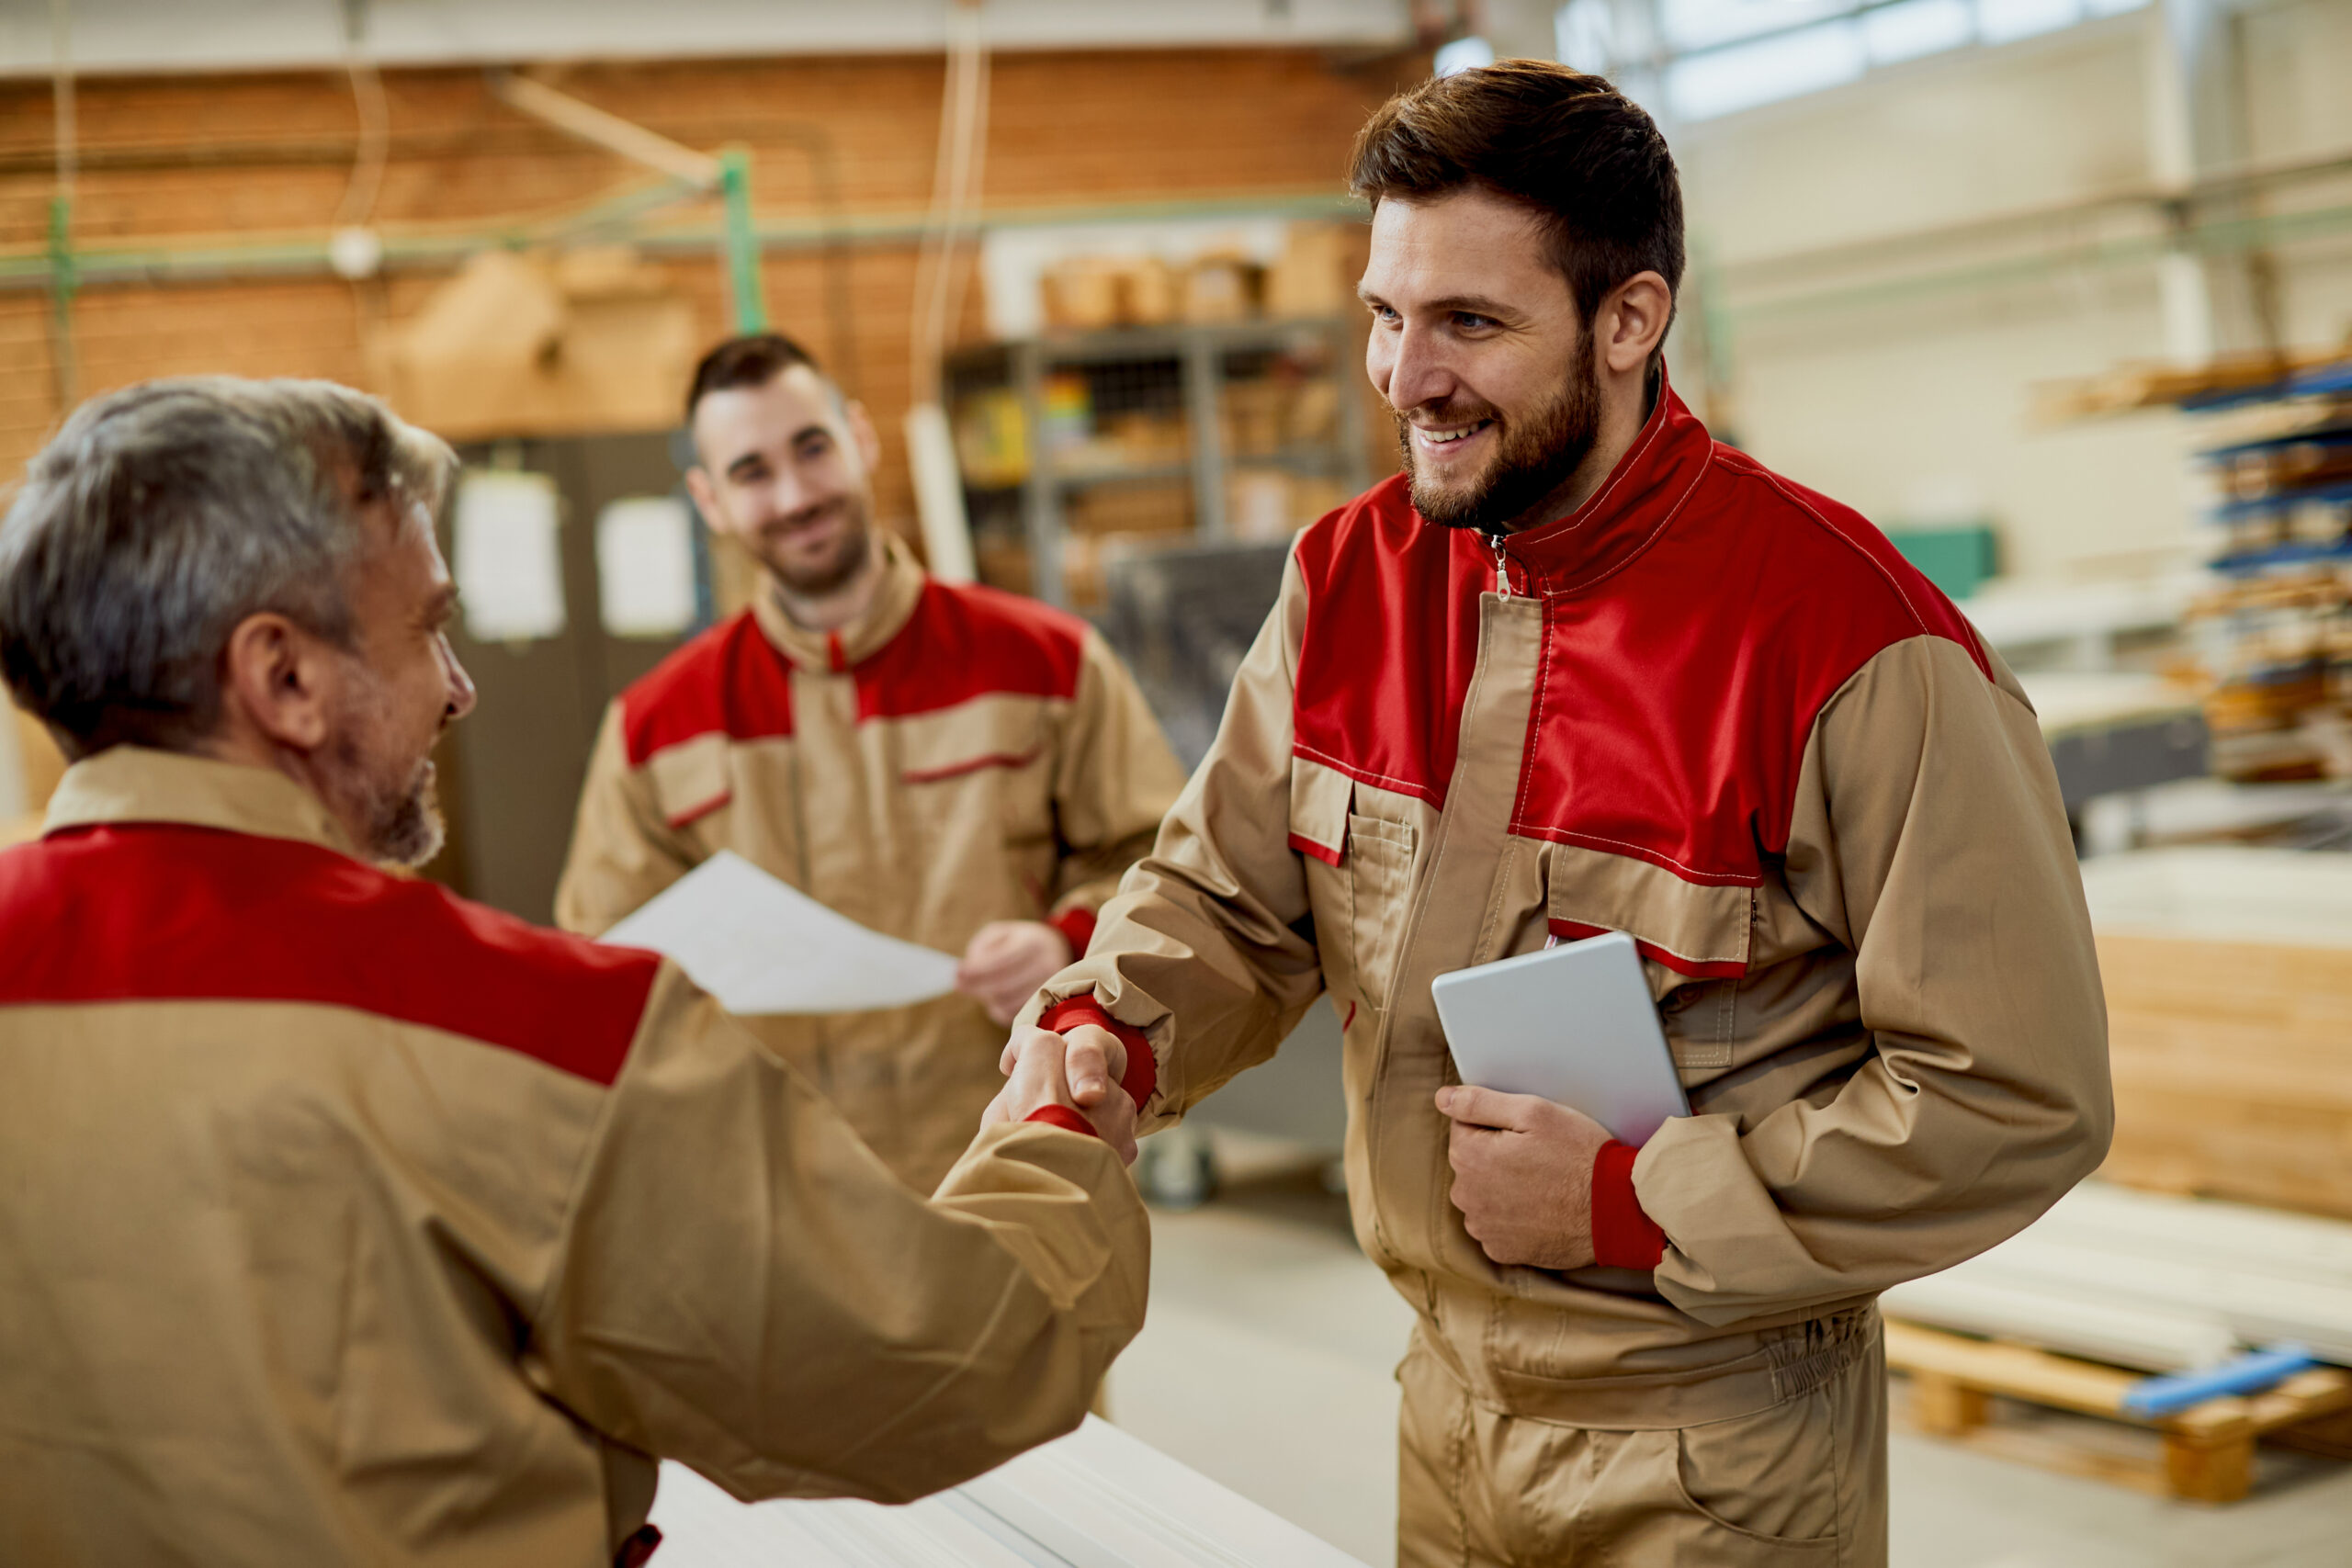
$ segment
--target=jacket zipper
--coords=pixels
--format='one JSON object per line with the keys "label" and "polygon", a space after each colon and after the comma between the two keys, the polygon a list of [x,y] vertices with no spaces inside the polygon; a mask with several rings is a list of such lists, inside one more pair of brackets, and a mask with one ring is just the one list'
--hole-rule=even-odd
{"label": "jacket zipper", "polygon": [[1496,591],[1498,596],[1507,599],[1514,594],[1510,581],[1504,534],[1487,536],[1495,558],[1497,584]]}

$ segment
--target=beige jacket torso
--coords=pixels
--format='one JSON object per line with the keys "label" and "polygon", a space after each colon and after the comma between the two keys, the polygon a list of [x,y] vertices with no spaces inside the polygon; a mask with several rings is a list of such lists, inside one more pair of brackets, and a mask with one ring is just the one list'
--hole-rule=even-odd
{"label": "beige jacket torso", "polygon": [[[1344,1020],[1350,1189],[1360,1240],[1417,1308],[1430,1348],[1487,1408],[1599,1427],[1679,1427],[1758,1410],[1838,1372],[1874,1343],[1874,1292],[1976,1253],[2019,1229],[2099,1160],[2109,1127],[2104,1018],[2087,920],[2049,758],[2023,694],[1949,604],[1860,518],[1715,445],[1669,391],[1606,487],[1574,516],[1509,540],[1502,567],[1486,538],[1424,524],[1394,479],[1302,535],[1279,603],[1242,670],[1217,739],[1147,859],[1106,909],[1090,957],[1047,985],[1040,1008],[1088,991],[1159,1053],[1160,1092],[1146,1124],[1175,1116],[1270,1051],[1326,987]],[[1694,1115],[1668,1122],[1633,1167],[1638,1202],[1668,1239],[1655,1273],[1598,1269],[1566,1274],[1491,1263],[1449,1201],[1448,1126],[1432,1095],[1456,1077],[1429,991],[1438,975],[1607,930],[1637,937]]]}
{"label": "beige jacket torso", "polygon": [[[896,539],[886,539],[885,576],[865,615],[836,635],[797,627],[763,591],[752,609],[697,638],[622,696],[608,714],[590,765],[555,913],[566,930],[599,934],[713,853],[729,849],[840,913],[884,933],[960,955],[980,926],[998,919],[1053,921],[1082,953],[1097,908],[1149,844],[1183,777],[1130,675],[1085,622],[1009,594],[929,580]],[[748,1024],[837,1103],[865,1140],[911,1185],[927,1191],[957,1156],[1002,1079],[997,1066],[1006,1031],[960,994],[915,1006],[838,1016],[758,1018]]]}
{"label": "beige jacket torso", "polygon": [[64,1568],[135,1563],[607,1565],[640,1532],[661,1456],[679,1458],[741,1496],[852,1495],[899,1500],[957,1482],[1077,1425],[1105,1366],[1140,1325],[1149,1233],[1129,1180],[1105,1145],[1041,1126],[991,1129],[926,1202],[895,1179],[808,1085],[656,956],[547,931],[359,863],[314,798],[275,773],[119,747],[68,772],[40,841],[0,854],[0,1562]]}

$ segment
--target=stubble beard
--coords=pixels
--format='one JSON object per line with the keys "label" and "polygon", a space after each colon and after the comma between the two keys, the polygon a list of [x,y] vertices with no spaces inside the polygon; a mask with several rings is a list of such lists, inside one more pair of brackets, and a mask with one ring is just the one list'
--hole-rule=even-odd
{"label": "stubble beard", "polygon": [[762,562],[788,592],[807,599],[820,599],[846,586],[865,566],[873,545],[870,510],[862,496],[842,496],[837,503],[842,510],[845,522],[839,546],[831,558],[812,567],[790,565],[780,548],[758,550]]}
{"label": "stubble beard", "polygon": [[437,798],[435,770],[429,756],[405,761],[381,758],[375,753],[390,748],[379,740],[389,728],[389,705],[369,674],[346,709],[327,755],[327,784],[358,827],[358,848],[368,858],[383,864],[411,869],[426,863],[438,853],[446,841],[446,824]]}
{"label": "stubble beard", "polygon": [[1419,516],[1441,526],[1494,534],[1507,532],[1527,515],[1569,479],[1598,443],[1601,402],[1592,336],[1583,333],[1563,385],[1553,398],[1521,420],[1504,420],[1495,411],[1471,412],[1470,418],[1495,417],[1501,434],[1496,454],[1484,469],[1464,484],[1442,488],[1424,477],[1412,440],[1412,425],[1404,414],[1394,415],[1411,485],[1410,497]]}

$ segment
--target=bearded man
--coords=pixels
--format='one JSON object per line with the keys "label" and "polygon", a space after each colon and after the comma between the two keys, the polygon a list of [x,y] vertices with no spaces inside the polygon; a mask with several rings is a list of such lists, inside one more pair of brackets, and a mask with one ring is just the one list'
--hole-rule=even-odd
{"label": "bearded man", "polygon": [[872,423],[790,339],[768,333],[723,342],[700,363],[686,400],[697,461],[687,484],[707,525],[743,544],[763,570],[752,607],[692,641],[614,702],[593,755],[555,913],[564,928],[597,935],[714,853],[728,849],[842,914],[889,935],[962,954],[957,995],[911,1006],[835,1016],[760,1018],[750,1024],[815,1082],[903,1179],[926,1192],[958,1157],[995,1090],[1002,1027],[1046,977],[1085,952],[1098,908],[1146,849],[1183,778],[1132,677],[1081,619],[989,588],[937,581],[873,522],[871,478],[879,450]]}
{"label": "bearded man", "polygon": [[214,377],[143,383],[85,404],[33,461],[0,529],[0,669],[72,757],[40,840],[0,858],[0,1561],[19,1564],[639,1565],[651,1551],[656,1457],[676,1457],[741,1497],[851,1495],[898,1501],[966,1479],[1078,1424],[1109,1359],[1142,1323],[1149,1233],[1120,1156],[1132,1156],[1129,1098],[1082,1118],[1041,1062],[930,1199],[907,1190],[810,1087],[658,955],[542,930],[379,868],[429,858],[440,837],[428,751],[475,695],[443,632],[457,600],[433,528],[457,465],[448,446],[347,388]]}
{"label": "bearded man", "polygon": [[[1346,1171],[1359,1239],[1419,1314],[1401,1371],[1401,1563],[1883,1563],[1886,1555],[1884,1379],[1876,1293],[1980,1252],[2024,1226],[2102,1158],[2110,1124],[2103,1008],[2087,919],[2051,761],[2019,686],[1957,611],[1860,516],[1715,442],[1667,384],[1661,354],[1683,265],[1680,193],[1668,148],[1648,117],[1598,78],[1517,61],[1421,85],[1377,111],[1354,147],[1352,186],[1373,202],[1368,374],[1395,413],[1408,469],[1306,530],[1210,750],[1148,856],[1105,909],[1089,957],[1048,982],[1028,1015],[1066,1036],[1069,1071],[1090,1079],[1148,1054],[1159,1076],[1143,1125],[1163,1125],[1272,1050],[1321,990],[1340,1004],[1351,1109]],[[1635,937],[1690,1108],[1635,1152],[1572,1108],[1460,1085],[1430,994],[1436,976],[1607,931]]]}

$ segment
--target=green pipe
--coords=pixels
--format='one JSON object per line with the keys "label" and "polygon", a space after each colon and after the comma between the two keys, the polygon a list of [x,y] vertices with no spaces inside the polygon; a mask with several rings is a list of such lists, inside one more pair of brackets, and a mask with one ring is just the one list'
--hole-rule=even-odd
{"label": "green pipe", "polygon": [[722,198],[725,261],[730,287],[734,332],[740,335],[765,332],[767,316],[761,276],[762,240],[751,207],[749,149],[733,147],[719,152],[719,190]]}
{"label": "green pipe", "polygon": [[51,352],[55,397],[60,412],[72,408],[77,398],[77,370],[72,306],[78,281],[71,233],[72,198],[60,189],[50,204],[46,285],[51,297],[52,315]]}
{"label": "green pipe", "polygon": [[[237,277],[329,274],[325,237],[278,235],[227,244],[83,249],[75,258],[78,286],[232,280]],[[1342,196],[1286,193],[1142,203],[1071,205],[1000,210],[981,219],[982,229],[1259,217],[1362,221],[1363,205]],[[657,206],[694,193],[674,186],[628,194],[585,211],[545,223],[439,234],[384,236],[384,261],[387,268],[448,268],[483,248],[539,243],[617,220],[627,208]],[[767,220],[753,231],[760,252],[793,252],[839,245],[893,246],[917,243],[926,229],[924,213],[873,213],[831,222],[818,218]],[[705,255],[724,243],[724,234],[700,223],[632,231],[627,237],[649,252]],[[48,288],[51,262],[41,254],[0,254],[0,291]]]}

